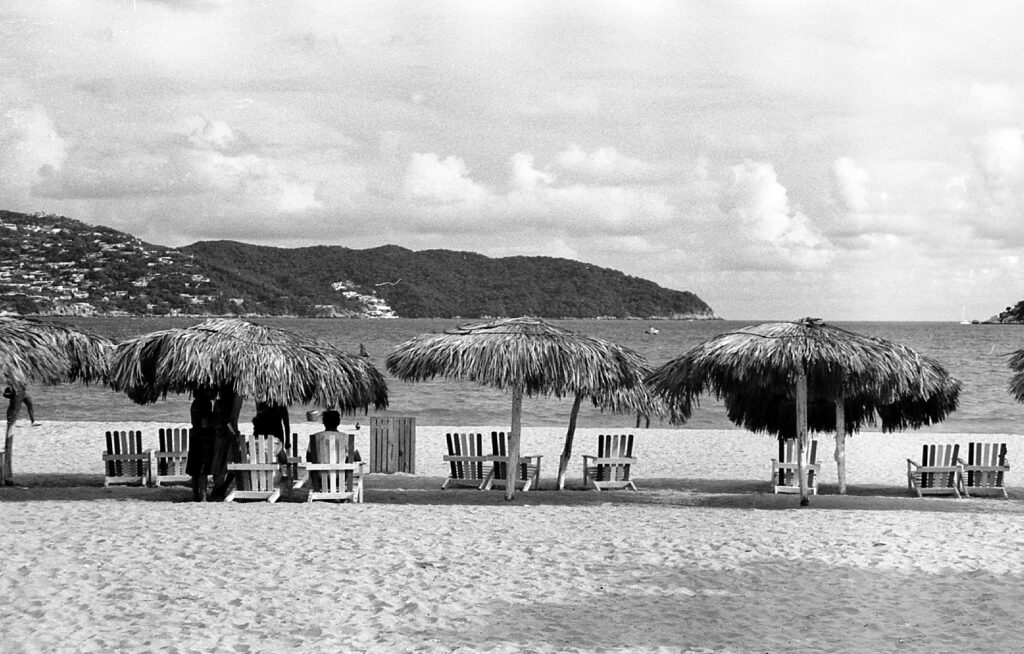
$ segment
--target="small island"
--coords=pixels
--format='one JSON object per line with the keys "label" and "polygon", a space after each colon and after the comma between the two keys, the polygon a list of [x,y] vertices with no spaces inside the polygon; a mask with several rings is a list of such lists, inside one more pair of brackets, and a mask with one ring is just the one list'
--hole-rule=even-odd
{"label": "small island", "polygon": [[983,321],[982,324],[1024,324],[1024,299],[1015,305],[1006,307],[1005,310]]}

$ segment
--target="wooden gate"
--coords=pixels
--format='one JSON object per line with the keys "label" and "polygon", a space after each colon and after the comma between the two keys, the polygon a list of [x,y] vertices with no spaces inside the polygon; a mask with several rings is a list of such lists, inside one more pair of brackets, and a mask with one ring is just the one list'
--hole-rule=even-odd
{"label": "wooden gate", "polygon": [[370,417],[370,473],[392,473],[401,472],[415,474],[415,417]]}

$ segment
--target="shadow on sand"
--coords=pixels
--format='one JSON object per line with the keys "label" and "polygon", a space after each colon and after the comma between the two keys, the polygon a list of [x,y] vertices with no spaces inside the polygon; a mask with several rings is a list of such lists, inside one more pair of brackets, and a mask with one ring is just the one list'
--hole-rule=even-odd
{"label": "shadow on sand", "polygon": [[[503,490],[480,491],[470,488],[439,490],[444,478],[402,474],[394,475],[372,474],[365,479],[365,503],[376,504],[497,506],[594,506],[633,505],[775,510],[800,509],[798,495],[774,495],[763,480],[742,480],[655,478],[638,480],[639,491],[596,491],[584,489],[580,479],[569,479],[565,491],[555,491],[554,480],[549,480],[527,493],[517,492],[513,502],[505,502]],[[839,495],[835,485],[823,485],[804,510],[900,510],[978,513],[1024,513],[1024,488],[1009,488],[1010,500],[981,498],[960,499],[940,497],[917,498],[910,495],[904,486],[850,485],[846,495]],[[191,490],[183,485],[150,488],[134,486],[103,486],[103,475],[42,473],[17,475],[14,486],[0,487],[0,502],[127,500],[159,502],[191,502]],[[304,500],[298,493],[292,500]]]}

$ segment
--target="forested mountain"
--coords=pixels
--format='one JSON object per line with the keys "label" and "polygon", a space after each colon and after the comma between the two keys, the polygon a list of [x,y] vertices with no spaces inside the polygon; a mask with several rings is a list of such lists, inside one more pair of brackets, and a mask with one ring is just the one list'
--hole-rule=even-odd
{"label": "forested mountain", "polygon": [[287,249],[224,241],[200,242],[179,249],[148,244],[128,234],[58,216],[22,214],[0,211],[0,309],[25,313],[215,314],[404,317],[473,317],[527,315],[550,317],[629,317],[685,319],[714,319],[713,310],[693,293],[662,288],[652,282],[607,269],[570,260],[546,257],[489,258],[475,253],[444,250],[414,251],[392,245],[364,250],[327,246]]}
{"label": "forested mountain", "polygon": [[444,250],[413,251],[393,245],[364,250],[324,246],[290,249],[263,247],[234,242],[200,242],[182,249],[214,277],[219,287],[232,294],[257,297],[288,296],[305,304],[328,304],[337,300],[339,287],[377,296],[402,317],[463,317],[529,315],[553,317],[628,317],[713,318],[712,309],[693,293],[665,289],[649,281],[625,275],[621,272],[564,259],[541,257],[490,258],[475,253]]}

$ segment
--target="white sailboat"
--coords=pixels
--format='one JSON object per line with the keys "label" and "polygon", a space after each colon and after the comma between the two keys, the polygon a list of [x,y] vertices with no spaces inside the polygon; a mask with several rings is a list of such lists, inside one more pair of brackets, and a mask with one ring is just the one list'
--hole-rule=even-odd
{"label": "white sailboat", "polygon": [[972,324],[972,322],[966,319],[966,306],[962,307],[962,318],[960,322],[961,325],[968,325]]}

